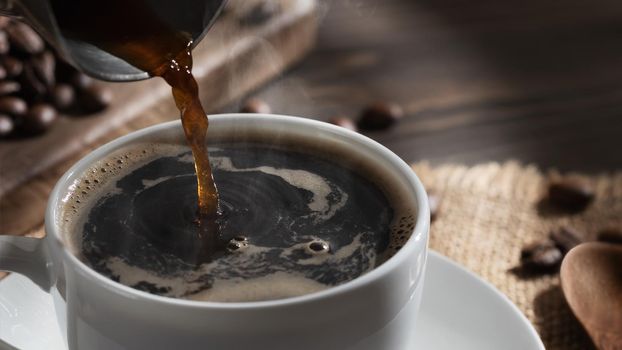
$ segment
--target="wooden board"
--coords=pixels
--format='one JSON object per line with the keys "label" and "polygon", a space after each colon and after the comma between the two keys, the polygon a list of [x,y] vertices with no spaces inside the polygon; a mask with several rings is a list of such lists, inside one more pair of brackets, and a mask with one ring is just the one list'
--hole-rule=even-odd
{"label": "wooden board", "polygon": [[[133,130],[179,117],[170,93],[170,88],[160,79],[150,79],[144,81],[129,83],[101,83],[110,85],[114,93],[114,102],[108,109],[98,115],[82,118],[64,118],[47,134],[38,138],[2,142],[0,146],[0,234],[21,234],[41,226],[46,201],[53,184],[71,164],[97,146]],[[268,20],[258,25],[241,25],[236,4],[248,8],[248,0],[230,1],[231,10],[224,13],[194,51],[194,74],[199,84],[202,102],[208,111],[214,111],[278,75],[294,62],[302,58],[314,44],[317,27],[315,0],[278,0],[279,10]]]}
{"label": "wooden board", "polygon": [[320,27],[317,46],[304,62],[278,82],[271,84],[255,94],[269,103],[274,112],[326,120],[335,114],[356,117],[364,106],[376,100],[394,101],[403,107],[406,116],[394,129],[365,133],[389,148],[409,163],[425,159],[437,164],[452,162],[472,165],[482,162],[515,159],[545,168],[555,167],[563,171],[597,172],[618,170],[622,168],[622,34],[622,2],[613,0],[582,1],[496,0],[437,0],[429,1],[387,0],[325,1],[325,14]]}

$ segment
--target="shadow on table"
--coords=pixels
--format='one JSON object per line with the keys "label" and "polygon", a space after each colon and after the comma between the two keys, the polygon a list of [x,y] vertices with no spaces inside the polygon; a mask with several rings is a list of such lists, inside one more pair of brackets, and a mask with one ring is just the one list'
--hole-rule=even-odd
{"label": "shadow on table", "polygon": [[536,318],[535,325],[547,350],[553,350],[558,349],[569,350],[585,350],[596,349],[588,335],[574,315],[566,301],[562,289],[558,286],[554,286],[538,294],[534,301],[534,311]]}
{"label": "shadow on table", "polygon": [[537,202],[536,207],[538,214],[542,218],[552,218],[561,217],[578,214],[584,212],[585,208],[586,207],[568,208],[563,209],[558,206],[554,205],[548,198],[542,198]]}
{"label": "shadow on table", "polygon": [[533,268],[527,267],[517,263],[518,265],[506,271],[522,280],[533,281],[537,280],[541,278],[545,275],[555,274],[559,272],[559,266],[553,266],[549,268]]}

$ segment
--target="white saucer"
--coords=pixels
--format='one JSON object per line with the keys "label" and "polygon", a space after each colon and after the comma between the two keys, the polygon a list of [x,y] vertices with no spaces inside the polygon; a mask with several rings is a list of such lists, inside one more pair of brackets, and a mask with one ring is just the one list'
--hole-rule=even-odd
{"label": "white saucer", "polygon": [[[430,252],[424,286],[422,305],[416,327],[417,340],[415,348],[437,350],[447,349],[482,350],[490,349],[519,350],[544,350],[544,346],[530,323],[517,308],[502,294],[489,284],[448,259],[435,252]],[[21,350],[66,350],[55,316],[52,297],[42,291],[25,277],[17,274],[13,274],[0,281],[0,342],[0,349],[4,350],[15,349],[14,346]]]}

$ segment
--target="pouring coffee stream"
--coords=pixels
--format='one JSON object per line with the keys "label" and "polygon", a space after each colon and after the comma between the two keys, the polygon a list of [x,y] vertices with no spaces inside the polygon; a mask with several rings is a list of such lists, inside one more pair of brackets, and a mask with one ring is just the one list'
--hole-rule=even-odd
{"label": "pouring coffee stream", "polygon": [[188,33],[175,29],[161,19],[155,9],[145,0],[134,1],[112,0],[107,2],[106,6],[94,8],[92,3],[79,0],[60,0],[52,2],[57,24],[64,37],[88,43],[127,62],[152,76],[162,77],[171,87],[174,99],[181,115],[181,119],[187,142],[192,150],[197,178],[198,209],[197,214],[197,239],[203,248],[198,256],[188,260],[195,260],[197,264],[212,260],[215,255],[223,253],[225,244],[220,237],[218,221],[219,213],[219,200],[209,161],[206,141],[209,122],[199,99],[197,83],[192,74],[192,36]]}

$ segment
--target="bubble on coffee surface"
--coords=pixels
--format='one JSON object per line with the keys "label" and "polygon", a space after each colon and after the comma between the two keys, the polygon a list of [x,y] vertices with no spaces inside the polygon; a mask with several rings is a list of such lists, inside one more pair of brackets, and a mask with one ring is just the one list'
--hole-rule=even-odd
{"label": "bubble on coffee surface", "polygon": [[[67,194],[61,199],[65,206],[61,213],[62,221],[68,223],[64,231],[71,232],[66,242],[75,255],[80,255],[82,238],[81,227],[87,219],[85,215],[95,203],[94,199],[103,194],[110,195],[121,191],[113,185],[117,178],[159,156],[172,156],[180,153],[180,146],[176,144],[152,143],[136,144],[130,148],[125,148],[114,153],[102,160],[96,162],[83,172],[80,177],[75,179],[68,189]],[[112,164],[122,159],[122,163]]]}
{"label": "bubble on coffee surface", "polygon": [[415,227],[415,218],[413,214],[408,215],[399,217],[393,225],[392,224],[389,244],[385,253],[386,259],[392,256],[400,250],[409,239]]}
{"label": "bubble on coffee surface", "polygon": [[328,243],[322,240],[313,240],[307,244],[307,251],[311,253],[312,254],[322,254],[327,253],[330,251],[330,247]]}
{"label": "bubble on coffee surface", "polygon": [[226,248],[229,252],[233,252],[238,251],[247,247],[248,247],[248,240],[246,237],[242,236],[236,236],[229,241]]}
{"label": "bubble on coffee surface", "polygon": [[75,208],[67,211],[78,235],[73,240],[77,254],[94,269],[116,281],[141,290],[164,296],[216,301],[244,301],[276,299],[306,294],[346,282],[368,272],[394,253],[407,240],[414,225],[414,216],[392,205],[380,189],[357,172],[317,156],[252,144],[236,145],[226,144],[210,149],[214,176],[220,192],[222,212],[220,223],[227,253],[213,261],[199,265],[181,258],[196,249],[196,227],[193,221],[196,210],[196,185],[191,155],[184,146],[145,145],[116,155],[96,165],[74,184],[86,189],[87,194],[74,190],[66,202]]}

